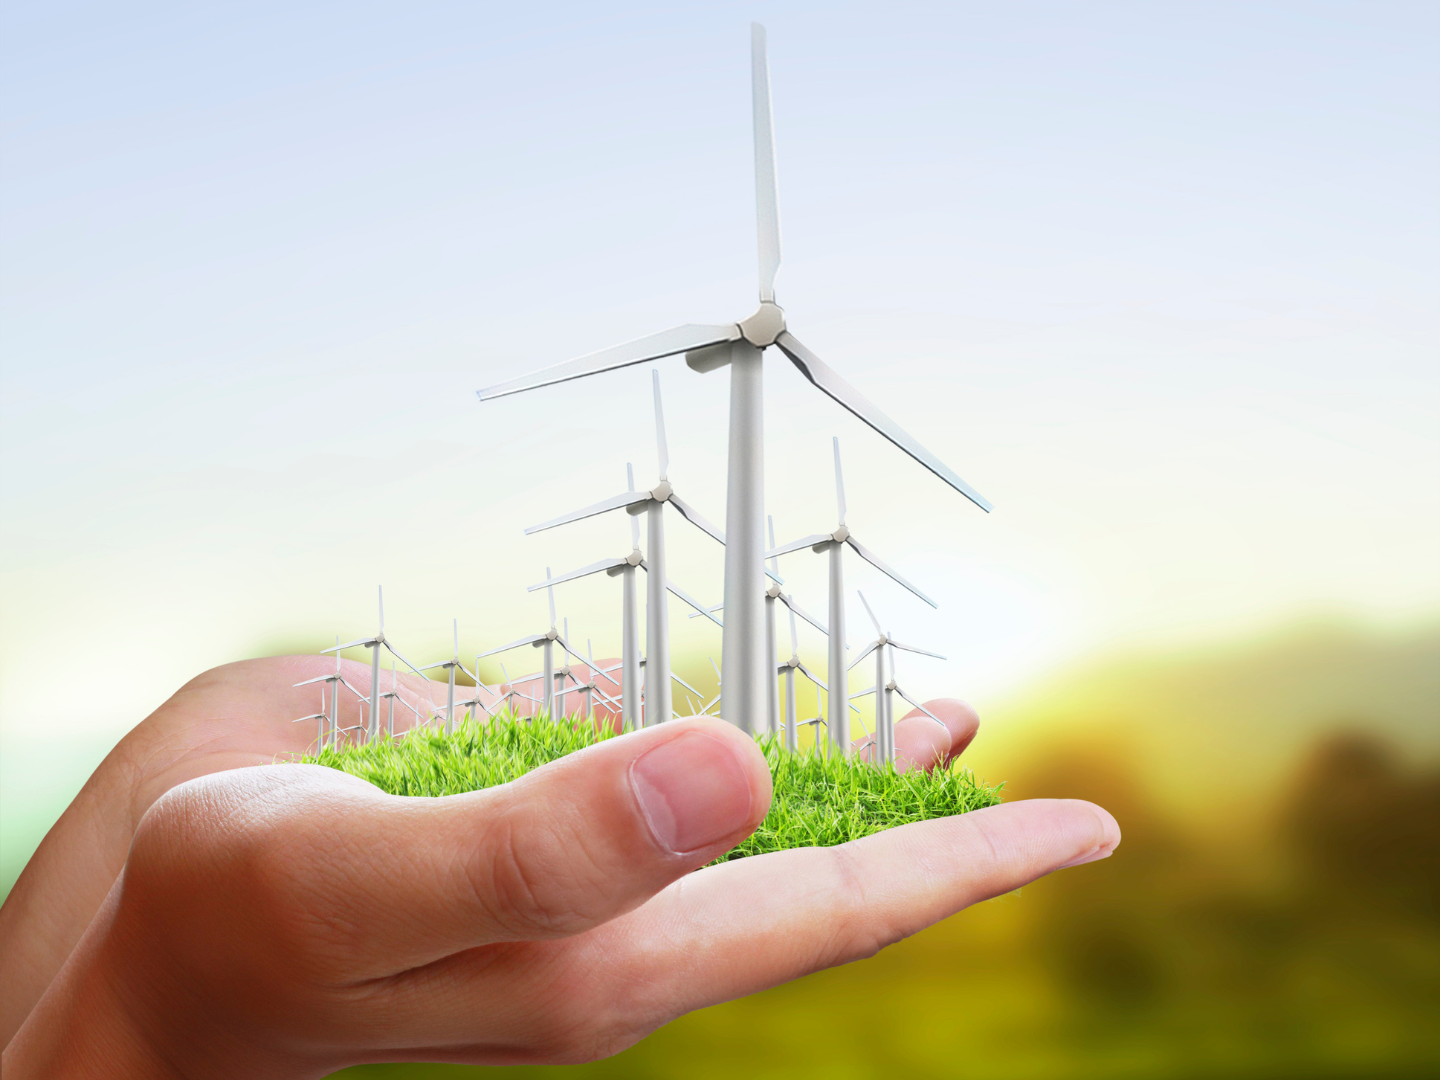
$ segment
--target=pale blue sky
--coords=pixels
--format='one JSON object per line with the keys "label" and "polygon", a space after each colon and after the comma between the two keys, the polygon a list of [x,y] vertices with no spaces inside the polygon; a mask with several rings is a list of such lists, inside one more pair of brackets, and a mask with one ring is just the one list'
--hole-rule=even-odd
{"label": "pale blue sky", "polygon": [[[829,435],[842,436],[856,530],[943,602],[936,614],[857,572],[895,623],[953,658],[913,676],[924,691],[1001,695],[1039,670],[1096,647],[1222,633],[1321,609],[1395,621],[1439,607],[1440,16],[1434,3],[850,4],[520,5],[247,3],[9,6],[0,16],[0,578],[0,730],[13,749],[38,723],[88,724],[103,744],[200,667],[274,646],[366,631],[377,579],[386,582],[396,634],[421,652],[442,647],[453,615],[471,652],[529,629],[542,610],[519,586],[625,546],[615,521],[527,541],[521,526],[619,487],[626,459],[654,470],[644,367],[481,407],[474,388],[678,322],[739,319],[755,306],[747,22],[758,16],[770,33],[785,261],[776,288],[798,334],[997,504],[982,516],[813,392],[777,356],[769,368],[769,494],[781,536],[827,527]],[[723,518],[724,375],[699,376],[664,363],[673,466],[707,514]],[[614,599],[603,582],[565,599],[578,632],[615,647]],[[677,538],[674,571],[694,593],[719,598],[717,553]],[[795,564],[794,582],[822,607],[819,565]],[[684,623],[682,648],[719,651],[699,626]],[[94,653],[80,673],[65,657],[74,642]]]}

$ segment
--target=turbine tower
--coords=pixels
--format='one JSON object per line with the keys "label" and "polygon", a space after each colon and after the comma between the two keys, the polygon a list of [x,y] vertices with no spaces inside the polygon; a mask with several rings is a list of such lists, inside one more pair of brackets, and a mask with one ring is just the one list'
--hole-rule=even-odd
{"label": "turbine tower", "polygon": [[767,685],[774,659],[765,655],[764,576],[765,572],[762,353],[775,345],[815,387],[824,393],[987,512],[991,504],[822,361],[788,330],[783,310],[776,303],[774,283],[781,260],[775,158],[765,29],[752,23],[752,98],[759,265],[759,308],[742,322],[716,325],[684,325],[548,368],[540,372],[477,391],[481,401],[683,353],[691,369],[703,373],[729,365],[730,379],[726,531],[730,539],[726,547],[724,597],[726,613],[722,650],[729,688],[722,711],[724,717],[752,734],[767,716]]}
{"label": "turbine tower", "polygon": [[857,540],[846,525],[846,506],[838,438],[832,440],[838,520],[837,528],[829,534],[815,534],[776,548],[768,555],[775,557],[808,547],[818,553],[829,552],[829,659],[827,677],[834,684],[828,698],[827,730],[833,747],[843,754],[849,753],[850,744],[847,681],[843,564],[843,550],[848,546],[862,558],[931,606],[938,607],[935,602],[889,567]]}

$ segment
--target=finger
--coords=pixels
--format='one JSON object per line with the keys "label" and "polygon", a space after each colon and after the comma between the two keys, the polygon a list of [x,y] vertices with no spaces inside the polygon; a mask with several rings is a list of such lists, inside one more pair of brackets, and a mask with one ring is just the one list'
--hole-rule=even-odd
{"label": "finger", "polygon": [[613,971],[596,990],[619,1015],[648,1015],[655,1026],[690,1010],[749,994],[821,969],[863,958],[976,902],[1009,892],[1056,869],[1108,856],[1120,842],[1119,826],[1108,812],[1093,804],[1070,800],[1033,800],[907,825],[837,847],[802,849],[734,861],[695,873],[639,909],[575,941],[596,958],[605,957]]}
{"label": "finger", "polygon": [[[353,961],[363,970],[334,972],[347,979],[391,974],[482,944],[570,935],[634,908],[672,881],[725,852],[756,827],[769,808],[770,772],[755,742],[722,721],[670,722],[577,752],[499,787],[438,799],[398,798],[332,770],[286,764],[207,778],[171,793],[191,800],[188,814],[171,814],[192,836],[187,840],[243,877],[258,868],[258,886],[277,926],[315,928],[295,948]],[[240,901],[218,896],[221,906]]]}
{"label": "finger", "polygon": [[[938,764],[946,764],[968,747],[978,730],[979,717],[969,705],[957,699],[928,700],[925,705],[933,717],[916,707],[894,724],[896,769],[903,772],[913,768],[931,769]],[[854,751],[869,760],[872,737],[854,742]]]}

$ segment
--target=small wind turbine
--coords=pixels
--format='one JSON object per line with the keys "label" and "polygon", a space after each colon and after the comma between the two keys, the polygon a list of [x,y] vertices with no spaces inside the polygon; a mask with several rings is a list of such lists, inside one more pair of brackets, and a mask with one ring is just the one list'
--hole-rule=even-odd
{"label": "small wind turbine", "polygon": [[394,707],[397,697],[402,706],[411,710],[414,715],[417,725],[421,719],[421,714],[419,710],[408,702],[400,695],[394,660],[392,658],[392,685],[391,689],[380,694],[380,698],[387,700],[387,735],[393,739],[394,735]]}
{"label": "small wind turbine", "polygon": [[[540,634],[530,635],[478,655],[476,660],[528,645],[543,649],[543,673],[542,706],[548,718],[553,719],[555,669],[553,647],[557,641],[566,652],[572,652],[556,626],[556,614],[552,584],[547,589],[550,623],[548,630]],[[546,573],[547,582],[551,579],[551,572],[547,566]]]}
{"label": "small wind turbine", "polygon": [[319,712],[291,721],[297,723],[315,720],[319,721],[319,729],[316,746],[318,751],[324,747],[325,743],[327,715],[325,701],[325,687],[321,685],[321,704]]}
{"label": "small wind turbine", "polygon": [[832,440],[834,460],[838,525],[832,533],[812,535],[772,550],[768,555],[775,557],[808,547],[817,553],[829,552],[829,679],[838,683],[835,692],[829,696],[827,730],[833,746],[846,754],[850,743],[845,673],[847,672],[843,572],[843,551],[847,545],[863,559],[933,607],[938,607],[935,602],[889,567],[857,540],[846,525],[846,506],[838,438]]}
{"label": "small wind turbine", "polygon": [[828,689],[825,683],[806,667],[800,659],[798,653],[798,636],[796,622],[796,611],[792,608],[787,608],[789,619],[792,650],[790,658],[780,664],[777,669],[777,675],[783,672],[785,679],[785,713],[784,724],[787,748],[793,752],[798,749],[797,734],[797,712],[795,686],[795,674],[797,670],[806,676],[817,687],[817,710],[819,691]]}
{"label": "small wind turbine", "polygon": [[338,747],[339,715],[338,707],[339,693],[339,686],[343,685],[363,701],[368,699],[341,677],[341,658],[338,651],[345,647],[339,645],[339,635],[336,639],[337,645],[333,648],[324,650],[323,652],[335,652],[336,668],[333,674],[315,677],[293,685],[297,687],[316,683],[326,683],[331,685],[331,699],[330,730],[332,747]]}
{"label": "small wind turbine", "polygon": [[861,592],[856,590],[876,630],[877,639],[868,644],[852,664],[851,669],[873,652],[876,656],[876,677],[874,686],[851,697],[858,698],[874,693],[876,697],[875,726],[876,724],[874,760],[892,763],[895,759],[893,694],[898,694],[906,701],[945,728],[948,734],[949,728],[924,706],[913,699],[896,683],[894,676],[894,657],[891,651],[896,649],[943,660],[945,656],[896,641],[884,630]]}
{"label": "small wind turbine", "polygon": [[[507,707],[510,711],[512,718],[519,719],[519,714],[516,709],[515,700],[519,698],[529,701],[533,704],[538,704],[540,699],[520,692],[516,688],[515,681],[511,680],[503,662],[499,664],[506,683],[510,688],[506,693],[500,695],[493,704],[499,706],[501,702],[505,702]],[[478,661],[481,657],[477,656],[477,672],[478,670]]]}
{"label": "small wind turbine", "polygon": [[368,647],[372,650],[371,667],[371,692],[367,701],[371,703],[367,735],[373,740],[378,734],[378,716],[375,705],[379,699],[380,646],[384,646],[390,653],[418,674],[420,670],[398,653],[386,638],[384,632],[383,585],[378,589],[379,607],[379,629],[373,637],[359,639],[342,645],[338,644],[334,647],[322,652],[337,652],[337,672],[340,652],[353,647]]}
{"label": "small wind turbine", "polygon": [[[452,733],[455,703],[455,682],[457,669],[465,674],[470,675],[460,662],[458,656],[458,618],[452,622],[454,645],[452,659],[424,666],[420,671],[431,670],[437,668],[446,668],[448,673],[447,703],[444,733],[448,735]],[[474,677],[478,688],[480,681],[477,667],[477,673]]]}
{"label": "small wind turbine", "polygon": [[[659,382],[658,371],[652,371],[659,479],[655,487],[645,492],[630,491],[585,508],[526,529],[528,535],[621,508],[633,514],[645,512],[647,523],[646,559],[643,564],[647,572],[646,649],[649,662],[645,669],[645,693],[648,715],[669,719],[672,714],[670,680],[669,624],[666,590],[673,591],[709,617],[715,618],[700,605],[673,588],[667,577],[663,510],[667,503],[674,506],[680,515],[724,546],[725,536],[677,494],[668,479],[668,452]],[[576,572],[571,577],[620,567],[617,561],[604,565],[596,564]]]}
{"label": "small wind turbine", "polygon": [[[481,401],[683,353],[692,369],[702,373],[730,366],[730,398],[726,528],[730,540],[726,548],[724,595],[726,612],[722,651],[731,686],[723,712],[725,718],[752,733],[767,711],[767,687],[774,658],[764,656],[764,474],[762,353],[768,346],[777,345],[804,377],[824,393],[987,512],[991,504],[885,414],[881,412],[788,331],[783,310],[776,304],[774,282],[781,260],[774,142],[765,29],[752,23],[752,97],[759,261],[759,310],[740,323],[715,325],[686,325],[610,348],[477,392]],[[833,641],[845,639],[837,626]]]}
{"label": "small wind turbine", "polygon": [[616,669],[602,669],[598,668],[593,657],[593,645],[587,637],[587,663],[588,676],[586,682],[576,687],[584,696],[583,716],[586,720],[593,716],[593,695],[598,695],[604,703],[612,709],[619,709],[621,703],[600,688],[596,680],[596,675],[603,675],[609,683],[615,684],[615,680],[608,673]]}

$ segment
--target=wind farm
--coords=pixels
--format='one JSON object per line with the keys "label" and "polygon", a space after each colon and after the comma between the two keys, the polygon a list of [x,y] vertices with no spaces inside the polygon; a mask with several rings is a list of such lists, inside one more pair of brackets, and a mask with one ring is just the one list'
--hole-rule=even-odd
{"label": "wind farm", "polygon": [[[626,490],[523,529],[528,537],[622,510],[628,519],[629,551],[575,551],[577,568],[554,575],[550,566],[526,591],[546,593],[548,623],[540,630],[476,652],[474,672],[462,665],[458,620],[452,626],[449,657],[417,669],[386,636],[382,592],[377,632],[324,651],[337,653],[337,671],[314,679],[328,691],[328,707],[301,719],[318,722],[317,752],[339,753],[345,732],[372,749],[396,740],[396,699],[411,730],[438,725],[442,738],[488,724],[594,722],[617,733],[667,722],[680,715],[672,684],[680,685],[691,716],[718,707],[720,717],[787,755],[800,753],[802,729],[814,730],[813,749],[822,756],[884,769],[895,767],[893,697],[912,701],[895,676],[896,651],[938,655],[897,642],[884,630],[863,594],[859,598],[878,636],[849,660],[845,555],[848,550],[907,596],[937,609],[938,603],[859,541],[849,521],[839,436],[831,439],[836,515],[834,528],[776,545],[773,509],[766,504],[762,359],[772,346],[812,385],[881,437],[857,448],[867,458],[888,442],[976,508],[988,512],[992,504],[818,357],[790,329],[774,288],[781,263],[779,203],[767,38],[762,25],[751,28],[751,101],[759,307],[737,323],[686,324],[477,390],[486,422],[504,422],[510,414],[502,398],[635,365],[652,364],[649,401],[654,423],[656,471],[650,486],[636,488],[634,464],[626,463]],[[680,355],[695,376],[730,369],[723,529],[689,500],[694,476],[673,479],[659,364]],[[666,512],[668,508],[718,546],[720,602],[705,603],[669,577]],[[688,606],[691,618],[709,620],[721,635],[714,696],[698,691],[674,671],[671,644],[671,602]],[[585,657],[572,646],[569,619],[558,616],[554,589],[601,575],[619,579],[620,597],[611,636],[601,627],[587,627]],[[827,558],[826,619],[811,615],[782,574],[782,559],[808,549]],[[515,652],[539,660],[532,671],[485,685],[481,664]],[[369,694],[342,679],[338,654],[349,647],[370,650]],[[444,709],[431,702],[427,689],[401,689],[396,660],[416,676],[444,672]],[[855,698],[874,697],[874,734],[850,737]],[[824,670],[803,661],[800,623],[824,641]],[[871,689],[850,694],[850,670],[873,654],[876,678]],[[338,709],[345,695],[358,703],[363,723],[342,729]],[[595,660],[592,639],[618,639],[619,659]],[[804,686],[814,691],[815,714],[802,716],[799,701]],[[393,657],[389,689],[382,692],[381,649]],[[457,702],[457,676],[475,688]],[[778,612],[783,606],[789,632],[783,644]],[[642,598],[636,571],[646,574]]]}

